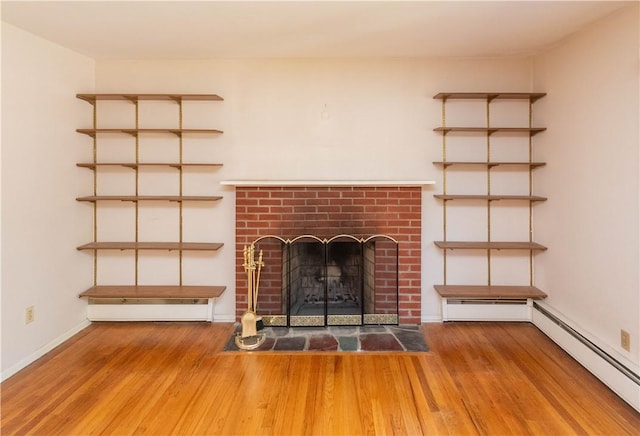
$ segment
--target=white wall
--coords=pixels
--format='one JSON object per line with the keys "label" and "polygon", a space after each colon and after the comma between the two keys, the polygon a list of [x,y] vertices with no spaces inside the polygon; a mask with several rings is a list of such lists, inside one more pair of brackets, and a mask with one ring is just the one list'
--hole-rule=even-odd
{"label": "white wall", "polygon": [[[538,191],[549,195],[549,201],[536,207],[536,239],[551,246],[549,251],[539,256],[536,266],[536,283],[549,294],[548,303],[600,345],[637,368],[640,354],[639,231],[639,85],[639,48],[638,5],[634,4],[598,22],[546,53],[536,58],[534,66],[535,88],[546,91],[549,95],[540,102],[538,122],[547,126],[549,131],[541,135],[535,150],[538,158],[548,162],[548,166],[535,174]],[[620,329],[631,332],[631,352],[624,351],[620,345]]]}
{"label": "white wall", "polygon": [[[86,303],[76,296],[91,282],[92,264],[89,256],[78,252],[74,247],[91,239],[91,211],[74,200],[82,192],[83,186],[91,183],[90,175],[75,167],[74,163],[91,158],[91,148],[74,132],[80,121],[90,122],[91,112],[82,101],[75,98],[76,92],[92,90],[94,85],[94,61],[4,23],[2,27],[2,285],[2,379],[6,378],[51,347],[86,325]],[[35,322],[25,325],[25,308],[35,306]]]}
{"label": "white wall", "polygon": [[[216,180],[258,178],[297,179],[434,179],[441,183],[440,170],[430,162],[441,159],[441,137],[431,130],[441,124],[441,102],[432,98],[439,91],[483,91],[497,89],[504,91],[528,91],[531,84],[531,66],[529,58],[505,60],[490,59],[472,60],[401,60],[225,60],[168,62],[134,61],[98,61],[96,68],[96,88],[98,92],[148,92],[217,93],[226,99],[198,126],[220,128],[226,133],[212,140],[194,159],[224,162],[225,167],[215,173]],[[210,194],[220,193],[226,198],[213,208],[214,218],[202,226],[210,229],[206,236],[225,243],[226,247],[211,260],[211,269],[217,276],[217,283],[227,285],[227,291],[216,306],[216,318],[234,318],[234,190],[221,188],[214,183],[210,188]],[[433,246],[433,241],[442,239],[442,220],[441,203],[431,197],[441,186],[424,189],[423,280],[423,320],[440,320],[440,304],[432,285],[442,281],[442,259],[440,250]],[[130,271],[112,279],[123,281],[130,279]],[[101,228],[109,223],[102,221]]]}

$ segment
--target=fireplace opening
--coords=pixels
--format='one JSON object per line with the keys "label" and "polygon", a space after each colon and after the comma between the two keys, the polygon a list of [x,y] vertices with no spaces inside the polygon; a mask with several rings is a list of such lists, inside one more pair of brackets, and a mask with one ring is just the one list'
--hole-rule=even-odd
{"label": "fireplace opening", "polygon": [[[268,279],[261,287],[257,309],[267,325],[306,326],[386,324],[398,324],[398,242],[389,236],[381,235],[363,238],[343,234],[329,239],[321,239],[315,236],[305,235],[291,239],[285,239],[275,236],[262,237],[255,241],[256,247],[272,255],[265,258],[265,272]],[[276,279],[279,271],[280,280]]]}
{"label": "fireplace opening", "polygon": [[362,245],[357,242],[333,242],[329,245],[318,242],[299,242],[291,245],[288,251],[288,275],[285,269],[284,288],[288,290],[290,298],[290,315],[294,317],[317,316],[324,316],[325,308],[328,316],[344,317],[345,322],[352,315],[358,315],[362,314],[363,288],[362,259]]}

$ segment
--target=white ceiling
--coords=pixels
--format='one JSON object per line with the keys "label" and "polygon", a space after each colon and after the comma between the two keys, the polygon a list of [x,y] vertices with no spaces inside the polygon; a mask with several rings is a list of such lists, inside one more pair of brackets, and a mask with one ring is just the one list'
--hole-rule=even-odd
{"label": "white ceiling", "polygon": [[605,1],[289,1],[24,1],[2,1],[2,20],[95,59],[192,59],[270,57],[421,57],[448,56],[506,56],[529,55],[544,50],[588,24],[624,6],[625,2]]}

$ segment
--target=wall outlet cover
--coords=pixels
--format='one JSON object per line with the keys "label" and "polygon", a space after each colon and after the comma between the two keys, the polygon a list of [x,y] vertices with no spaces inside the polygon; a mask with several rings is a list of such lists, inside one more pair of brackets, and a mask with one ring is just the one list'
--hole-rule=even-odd
{"label": "wall outlet cover", "polygon": [[35,319],[35,313],[34,306],[30,306],[25,309],[25,324],[28,324],[34,321]]}
{"label": "wall outlet cover", "polygon": [[627,351],[630,351],[630,333],[624,330],[621,330],[621,347]]}

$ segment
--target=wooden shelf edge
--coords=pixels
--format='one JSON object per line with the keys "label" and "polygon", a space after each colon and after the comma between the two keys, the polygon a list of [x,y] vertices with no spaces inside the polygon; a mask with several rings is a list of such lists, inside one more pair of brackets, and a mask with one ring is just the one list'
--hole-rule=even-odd
{"label": "wooden shelf edge", "polygon": [[522,242],[500,241],[434,241],[434,244],[438,247],[444,249],[477,249],[506,250],[521,250],[544,251],[548,248],[535,242]]}
{"label": "wooden shelf edge", "polygon": [[169,162],[165,163],[150,163],[118,162],[110,163],[104,162],[106,163],[77,163],[76,166],[83,168],[95,169],[97,167],[109,167],[118,166],[135,169],[135,168],[147,166],[154,167],[164,167],[162,166],[177,168],[181,168],[216,167],[222,167],[223,163],[173,163]]}
{"label": "wooden shelf edge", "polygon": [[181,129],[177,128],[173,129],[170,128],[166,129],[153,129],[119,128],[100,128],[96,129],[92,128],[86,129],[76,129],[76,132],[88,135],[88,136],[93,137],[100,133],[120,133],[135,136],[142,133],[167,133],[174,134],[177,136],[184,134],[194,133],[199,134],[222,134],[223,130],[213,129]]}
{"label": "wooden shelf edge", "polygon": [[447,166],[458,165],[482,166],[491,168],[497,166],[528,166],[532,168],[532,169],[544,166],[547,164],[544,162],[517,162],[513,161],[507,162],[499,162],[495,161],[491,162],[481,161],[433,161],[432,163],[435,165],[447,167]]}
{"label": "wooden shelf edge", "polygon": [[184,201],[218,201],[222,199],[222,196],[85,196],[83,197],[77,197],[76,200],[79,201],[93,202],[98,201],[129,201],[133,202],[140,201],[173,201],[177,202]]}
{"label": "wooden shelf edge", "polygon": [[113,286],[94,286],[80,293],[78,297],[99,298],[115,298],[119,299],[126,298],[162,298],[173,299],[192,298],[196,299],[205,298],[217,298],[221,296],[226,289],[226,286],[167,286],[163,285],[159,286],[152,285],[148,286],[123,286],[115,285]]}
{"label": "wooden shelf edge", "polygon": [[442,298],[467,298],[490,299],[515,299],[520,298],[543,299],[547,297],[547,294],[533,286],[490,285],[434,285],[434,288]]}
{"label": "wooden shelf edge", "polygon": [[451,132],[472,133],[485,133],[489,135],[496,133],[529,133],[530,136],[534,136],[538,133],[546,131],[546,128],[542,127],[437,127],[433,129],[436,132],[440,132],[445,135]]}
{"label": "wooden shelf edge", "polygon": [[223,101],[223,98],[216,94],[101,94],[81,93],[76,95],[77,98],[88,102],[93,105],[96,101],[103,100],[118,100],[134,102],[134,103],[141,100],[158,101]]}
{"label": "wooden shelf edge", "polygon": [[153,250],[186,251],[216,251],[223,247],[223,243],[172,242],[92,242],[77,247],[77,250]]}
{"label": "wooden shelf edge", "polygon": [[445,100],[452,99],[478,99],[491,101],[495,99],[525,99],[533,103],[546,96],[546,93],[524,92],[523,93],[513,92],[506,93],[502,92],[487,93],[481,92],[441,92],[432,97],[435,99]]}
{"label": "wooden shelf edge", "polygon": [[487,200],[491,201],[508,200],[515,200],[534,201],[532,202],[541,201],[546,201],[548,198],[537,196],[515,195],[474,195],[452,194],[435,194],[434,198],[445,200]]}

